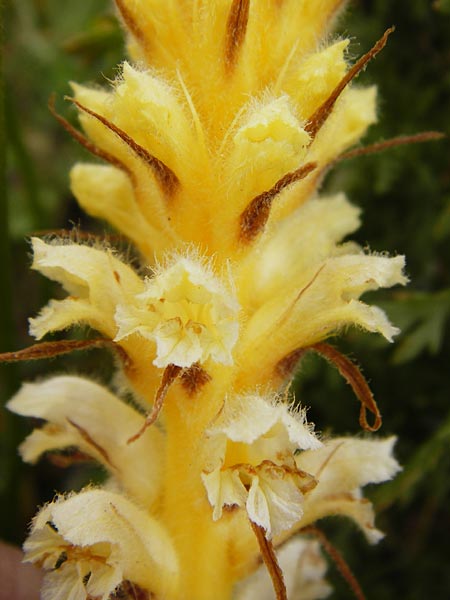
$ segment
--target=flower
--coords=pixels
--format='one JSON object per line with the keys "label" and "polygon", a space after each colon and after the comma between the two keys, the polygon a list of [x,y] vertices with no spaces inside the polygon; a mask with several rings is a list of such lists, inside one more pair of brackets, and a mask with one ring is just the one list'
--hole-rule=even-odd
{"label": "flower", "polygon": [[44,507],[34,519],[30,535],[24,545],[25,561],[38,563],[47,571],[42,592],[45,598],[83,600],[89,595],[107,600],[117,587],[124,581],[130,581],[145,589],[150,585],[157,594],[168,593],[175,584],[177,572],[177,561],[171,541],[162,526],[121,495],[101,490],[89,489],[78,494],[58,499]]}
{"label": "flower", "polygon": [[306,424],[304,413],[290,413],[286,405],[255,395],[233,398],[207,433],[211,438],[211,466],[202,475],[215,520],[223,516],[223,507],[245,507],[250,520],[264,529],[268,538],[282,536],[284,532],[300,529],[327,515],[342,514],[354,519],[372,542],[378,541],[382,535],[374,526],[374,516],[370,502],[361,498],[361,488],[368,483],[378,483],[391,479],[400,469],[392,454],[395,437],[384,440],[362,440],[354,438],[337,438],[321,443]]}
{"label": "flower", "polygon": [[224,364],[233,364],[231,352],[238,338],[238,304],[233,297],[213,274],[199,262],[189,258],[179,257],[170,266],[161,270],[145,282],[145,290],[134,297],[134,303],[119,304],[116,311],[115,319],[119,329],[115,339],[119,341],[133,333],[138,333],[147,338],[155,341],[157,346],[154,364],[160,368],[172,364],[182,367],[189,367],[195,363],[203,363],[209,356],[216,362]]}

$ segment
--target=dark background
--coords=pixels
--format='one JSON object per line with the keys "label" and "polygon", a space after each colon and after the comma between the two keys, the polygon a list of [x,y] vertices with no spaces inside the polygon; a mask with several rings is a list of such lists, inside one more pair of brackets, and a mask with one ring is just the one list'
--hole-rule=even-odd
{"label": "dark background", "polygon": [[[436,600],[450,597],[449,545],[450,533],[450,418],[448,317],[450,312],[449,240],[450,236],[450,168],[448,140],[390,150],[382,155],[362,157],[341,164],[325,181],[326,191],[344,190],[352,201],[363,208],[363,224],[355,239],[375,251],[405,254],[411,283],[406,289],[376,293],[374,301],[385,308],[403,332],[391,346],[378,337],[351,331],[334,342],[340,349],[358,360],[371,384],[384,418],[382,434],[398,434],[397,455],[405,470],[394,482],[367,490],[379,512],[377,524],[388,535],[378,546],[370,547],[353,525],[335,518],[319,524],[352,567],[369,600]],[[104,84],[115,75],[115,67],[125,56],[122,36],[109,1],[16,0],[3,3],[3,42],[2,129],[0,227],[0,351],[20,349],[33,342],[27,335],[27,318],[37,312],[49,296],[59,293],[46,279],[29,271],[29,248],[24,238],[37,231],[78,226],[103,234],[106,226],[89,221],[79,210],[68,189],[68,168],[84,154],[51,117],[46,106],[50,93],[57,92],[59,110],[73,120],[72,109],[63,103],[63,95],[70,92],[66,80]],[[427,130],[450,131],[450,0],[354,0],[340,22],[339,32],[351,37],[350,56],[356,57],[368,50],[389,25],[397,25],[386,49],[369,66],[357,83],[379,84],[379,124],[372,127],[364,143]],[[16,449],[31,425],[3,411],[0,415],[0,482],[1,538],[21,544],[37,504],[50,500],[55,490],[74,489],[99,473],[72,468],[66,473],[45,460],[32,468],[21,463]],[[330,423],[334,434],[358,434],[358,406],[347,386],[331,367],[316,357],[305,356],[297,381],[297,395],[302,403],[310,406],[309,419],[319,424]],[[0,397],[5,402],[23,381],[51,371],[83,371],[108,380],[111,367],[109,355],[97,351],[47,362],[0,366]],[[332,564],[328,575],[335,589],[334,599],[352,597]]]}

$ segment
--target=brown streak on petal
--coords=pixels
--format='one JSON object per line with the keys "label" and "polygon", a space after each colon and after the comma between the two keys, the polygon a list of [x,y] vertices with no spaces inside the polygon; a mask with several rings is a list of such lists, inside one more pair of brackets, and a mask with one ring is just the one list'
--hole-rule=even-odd
{"label": "brown streak on petal", "polygon": [[111,347],[117,352],[125,366],[129,367],[131,363],[129,356],[121,346],[109,339],[97,338],[88,340],[64,340],[52,342],[42,342],[18,351],[0,354],[0,362],[13,362],[29,360],[36,360],[50,358],[60,355],[71,353],[71,352],[105,346]]}
{"label": "brown streak on petal", "polygon": [[53,93],[48,102],[49,110],[54,117],[71,136],[82,146],[89,152],[94,155],[126,173],[131,180],[133,187],[135,184],[135,178],[133,173],[118,159],[112,155],[98,147],[73,126],[61,115],[55,110],[55,96]]}
{"label": "brown streak on petal", "polygon": [[271,541],[266,538],[265,532],[264,528],[250,520],[250,524],[258,542],[262,558],[270,575],[277,600],[287,600],[287,593],[282,571],[280,567]]}
{"label": "brown streak on petal", "polygon": [[[357,365],[333,347],[325,343],[317,343],[306,348],[313,350],[328,360],[337,368],[339,372],[350,385],[361,404],[359,423],[364,430],[372,432],[376,431],[381,427],[382,419],[377,405],[368,384]],[[374,416],[374,422],[372,426],[367,421],[367,411],[371,412]]]}
{"label": "brown streak on petal", "polygon": [[185,389],[189,396],[193,396],[207,383],[212,379],[210,375],[197,363],[194,363],[190,368],[183,370],[181,377],[181,382],[184,389]]}
{"label": "brown streak on petal", "polygon": [[302,529],[301,533],[314,535],[319,541],[325,551],[333,561],[339,571],[349,586],[357,600],[365,600],[365,596],[360,585],[343,556],[331,543],[322,531],[316,527],[312,526],[309,526]]}
{"label": "brown streak on petal", "polygon": [[94,459],[89,455],[76,449],[67,453],[67,448],[65,453],[60,453],[50,452],[46,454],[47,460],[53,465],[59,468],[66,468],[71,466],[75,464],[92,462]]}
{"label": "brown streak on petal", "polygon": [[170,387],[177,377],[182,369],[181,367],[173,364],[169,364],[164,371],[160,385],[157,391],[151,412],[147,414],[144,423],[137,433],[132,436],[127,440],[127,444],[130,444],[140,438],[148,427],[152,425],[156,420],[163,406],[164,400]]}
{"label": "brown streak on petal", "polygon": [[303,165],[295,171],[286,174],[276,182],[271,189],[260,194],[253,199],[241,214],[240,219],[240,239],[245,243],[251,242],[263,229],[269,217],[271,207],[273,199],[282,191],[287,187],[303,179],[316,168],[317,164],[312,162]]}
{"label": "brown streak on petal", "polygon": [[340,95],[349,83],[364,69],[368,62],[376,56],[386,45],[388,36],[393,32],[395,28],[391,26],[383,35],[370,50],[357,61],[353,66],[344,76],[334,89],[329,96],[308,120],[305,129],[310,135],[312,142],[327,119]]}
{"label": "brown streak on petal", "polygon": [[108,129],[116,135],[131,149],[136,156],[147,164],[152,171],[163,193],[168,197],[173,196],[179,185],[179,180],[172,170],[160,160],[148,152],[144,147],[140,145],[134,140],[123,130],[118,127],[113,123],[98,113],[83,105],[75,99],[68,98],[82,111],[88,114],[99,121]]}
{"label": "brown streak on petal", "polygon": [[144,33],[133,16],[123,0],[115,0],[116,5],[124,23],[133,36],[137,39],[144,49],[147,49],[148,43],[147,39]]}
{"label": "brown streak on petal", "polygon": [[285,311],[281,317],[277,320],[275,324],[278,329],[283,325],[284,325],[289,316],[291,311],[292,311],[296,304],[300,299],[315,282],[324,268],[326,267],[324,262],[319,268],[308,283],[303,287]]}
{"label": "brown streak on petal", "polygon": [[244,41],[248,22],[250,0],[232,0],[226,27],[225,42],[225,66],[228,72],[232,70],[237,61],[239,51]]}
{"label": "brown streak on petal", "polygon": [[94,448],[103,458],[108,465],[113,469],[115,468],[106,450],[97,443],[84,428],[79,425],[69,418],[67,418],[68,423],[74,427],[80,434],[82,438],[86,441],[86,443]]}

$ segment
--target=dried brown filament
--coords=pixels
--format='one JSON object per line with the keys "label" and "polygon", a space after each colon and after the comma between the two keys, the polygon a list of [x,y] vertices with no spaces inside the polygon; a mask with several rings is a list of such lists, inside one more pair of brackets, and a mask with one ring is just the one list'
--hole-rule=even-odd
{"label": "dried brown filament", "polygon": [[178,376],[182,368],[173,364],[169,364],[164,370],[160,386],[157,391],[151,412],[147,414],[144,423],[137,433],[130,437],[127,441],[128,445],[140,438],[147,428],[151,426],[156,420],[163,406],[165,398],[170,387]]}
{"label": "dried brown filament", "polygon": [[328,97],[308,120],[305,129],[310,135],[312,140],[314,139],[332,111],[335,104],[341,94],[348,84],[364,69],[368,62],[374,58],[385,46],[389,35],[393,32],[395,28],[391,26],[369,51],[359,59],[351,69],[347,72]]}

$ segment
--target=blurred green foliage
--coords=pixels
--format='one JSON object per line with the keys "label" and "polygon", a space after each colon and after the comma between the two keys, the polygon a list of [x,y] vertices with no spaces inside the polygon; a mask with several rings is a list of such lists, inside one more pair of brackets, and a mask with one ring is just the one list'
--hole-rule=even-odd
{"label": "blurred green foliage", "polygon": [[[449,327],[450,305],[450,166],[448,141],[398,148],[380,155],[360,157],[341,164],[325,181],[325,191],[344,190],[364,211],[363,225],[357,235],[358,242],[376,251],[406,254],[411,284],[404,290],[375,294],[373,301],[384,307],[403,332],[392,347],[376,337],[350,330],[343,339],[335,340],[340,349],[357,358],[370,382],[385,419],[382,433],[398,435],[397,454],[405,470],[393,482],[370,491],[380,513],[377,521],[388,537],[372,549],[351,526],[331,519],[321,525],[348,561],[370,600],[448,598],[450,575],[447,564],[450,529],[450,385],[448,375],[450,360]],[[63,106],[62,97],[70,91],[67,80],[106,84],[125,55],[122,35],[109,0],[68,1],[62,9],[59,0],[12,0],[3,4],[3,48],[2,125],[6,165],[1,188],[0,351],[19,349],[31,343],[26,331],[27,318],[41,307],[49,295],[58,293],[50,284],[28,270],[28,247],[23,238],[38,230],[65,228],[71,223],[102,233],[104,225],[92,223],[79,211],[68,189],[68,169],[83,153],[51,117],[46,105],[51,92],[57,92],[59,110],[73,120],[72,108]],[[354,0],[340,23],[340,33],[352,36],[351,56],[361,55],[393,23],[397,28],[386,47],[357,82],[379,84],[379,123],[371,129],[365,143],[426,130],[450,131],[450,2],[446,0]],[[1,537],[20,543],[36,505],[50,499],[54,491],[80,486],[87,476],[74,469],[63,475],[57,468],[44,462],[32,470],[19,462],[16,449],[28,426],[5,411],[0,416],[0,459]],[[299,400],[310,406],[309,417],[320,429],[323,423],[332,424],[334,434],[358,433],[357,402],[335,371],[318,357],[306,355],[296,384]],[[0,395],[5,400],[26,379],[51,371],[81,370],[108,379],[110,357],[96,350],[81,356],[59,359],[51,364],[0,366]],[[335,588],[334,599],[349,598],[351,594],[331,566],[330,576]]]}

